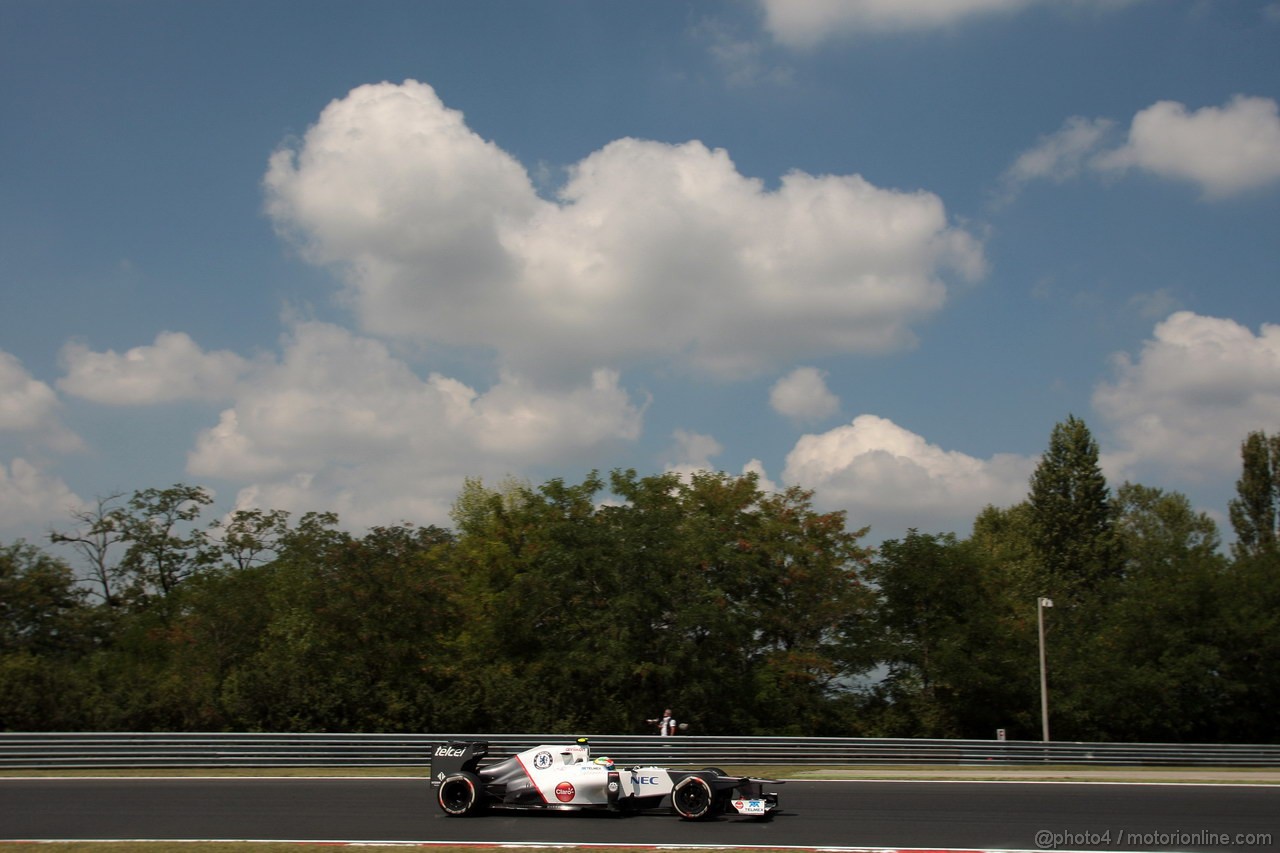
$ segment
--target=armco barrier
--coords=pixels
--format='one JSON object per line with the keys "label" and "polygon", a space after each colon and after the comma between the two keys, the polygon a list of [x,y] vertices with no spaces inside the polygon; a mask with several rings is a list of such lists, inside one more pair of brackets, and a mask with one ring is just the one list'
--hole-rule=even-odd
{"label": "armco barrier", "polygon": [[[1109,766],[1191,766],[1280,767],[1280,745],[1082,743],[1023,741],[768,737],[730,737],[590,735],[593,751],[624,763],[661,763],[696,765],[1006,765],[1071,764]],[[0,733],[0,769],[28,769],[203,767],[425,767],[437,745],[452,740],[488,740],[493,757],[507,755],[538,744],[566,742],[573,736],[560,734],[331,734],[155,733]]]}

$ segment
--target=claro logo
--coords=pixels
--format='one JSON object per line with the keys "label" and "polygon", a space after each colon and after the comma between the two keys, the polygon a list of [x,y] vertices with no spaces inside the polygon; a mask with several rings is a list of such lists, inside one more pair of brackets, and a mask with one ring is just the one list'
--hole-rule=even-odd
{"label": "claro logo", "polygon": [[466,753],[466,748],[455,748],[447,746],[439,746],[434,753],[434,757],[463,757]]}

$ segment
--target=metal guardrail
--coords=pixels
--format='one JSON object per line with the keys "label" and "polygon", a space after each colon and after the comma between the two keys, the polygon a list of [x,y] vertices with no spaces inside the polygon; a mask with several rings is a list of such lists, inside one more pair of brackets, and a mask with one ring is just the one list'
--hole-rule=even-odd
{"label": "metal guardrail", "polygon": [[[994,765],[1077,764],[1104,766],[1195,766],[1280,767],[1280,745],[1075,743],[1069,742],[839,738],[652,736],[596,735],[590,737],[594,753],[625,763],[658,763],[682,765]],[[450,740],[487,740],[494,759],[540,744],[567,742],[571,736],[560,734],[283,734],[206,733],[0,733],[0,769],[36,769],[202,767],[425,767],[435,746]]]}

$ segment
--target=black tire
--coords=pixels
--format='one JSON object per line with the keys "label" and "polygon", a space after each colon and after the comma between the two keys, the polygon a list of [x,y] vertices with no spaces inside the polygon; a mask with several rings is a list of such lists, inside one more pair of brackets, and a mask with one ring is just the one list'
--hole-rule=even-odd
{"label": "black tire", "polygon": [[684,820],[702,820],[714,815],[715,796],[709,783],[702,776],[696,774],[685,777],[672,788],[672,805],[677,814]]}
{"label": "black tire", "polygon": [[728,776],[729,774],[724,770],[720,768],[716,767],[708,767],[703,769],[704,771],[714,773],[720,776]]}
{"label": "black tire", "polygon": [[441,809],[448,815],[456,817],[477,815],[483,811],[485,805],[482,782],[477,775],[463,771],[451,775],[442,780],[437,790],[437,802]]}

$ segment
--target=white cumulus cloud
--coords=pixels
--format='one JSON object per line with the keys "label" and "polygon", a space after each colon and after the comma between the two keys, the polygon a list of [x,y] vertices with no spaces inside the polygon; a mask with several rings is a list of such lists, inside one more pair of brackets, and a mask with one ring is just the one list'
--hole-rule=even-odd
{"label": "white cumulus cloud", "polygon": [[64,346],[60,356],[67,373],[57,384],[66,393],[98,403],[126,405],[141,405],[184,400],[225,400],[232,396],[236,384],[251,368],[251,362],[230,351],[205,352],[185,333],[161,332],[152,345],[135,347],[123,353],[113,351],[95,352],[82,343],[74,342]]}
{"label": "white cumulus cloud", "polygon": [[61,452],[67,452],[82,449],[83,441],[61,420],[61,404],[54,389],[46,383],[35,378],[27,371],[18,358],[7,352],[0,351],[0,433],[11,433],[37,446]]}
{"label": "white cumulus cloud", "polygon": [[1260,97],[1235,96],[1223,107],[1211,106],[1192,111],[1179,102],[1161,101],[1135,114],[1124,146],[1100,158],[1098,166],[1111,169],[1140,169],[1163,177],[1187,181],[1199,185],[1207,198],[1221,198],[1261,187],[1280,180],[1280,117],[1276,100]]}
{"label": "white cumulus cloud", "polygon": [[84,501],[74,494],[64,481],[23,458],[15,458],[8,466],[0,459],[0,514],[6,534],[35,542],[51,527],[66,523],[70,513],[83,507]]}
{"label": "white cumulus cloud", "polygon": [[942,448],[884,418],[864,413],[847,424],[820,434],[803,435],[787,456],[783,479],[789,484],[815,490],[815,500],[822,506],[847,510],[851,526],[869,524],[896,531],[911,525],[927,530],[963,530],[987,503],[1005,507],[1024,499],[1036,459],[1001,453],[985,460]]}
{"label": "white cumulus cloud", "polygon": [[523,165],[467,127],[462,114],[443,105],[430,85],[410,81],[363,86],[328,106],[298,145],[277,151],[264,178],[272,220],[314,260],[338,271],[365,332],[441,343],[490,347],[524,374],[577,372],[583,364],[618,367],[628,359],[662,357],[727,377],[759,372],[781,361],[819,354],[879,351],[912,344],[911,324],[939,309],[946,297],[945,275],[981,276],[986,265],[977,239],[949,223],[942,201],[934,194],[877,188],[857,175],[817,176],[792,171],[773,190],[737,171],[727,152],[695,142],[675,145],[632,139],[618,139],[573,165],[555,201],[539,198]]}
{"label": "white cumulus cloud", "polygon": [[[63,422],[60,402],[55,389],[31,375],[18,358],[0,350],[0,454],[9,459],[0,458],[0,527],[6,540],[21,538],[34,542],[42,538],[50,527],[65,522],[70,511],[80,508],[84,503],[62,479],[49,471],[49,453],[68,453],[85,449],[83,440]],[[20,455],[9,456],[14,447],[21,447]]]}
{"label": "white cumulus cloud", "polygon": [[670,460],[663,468],[668,472],[676,472],[686,479],[694,473],[699,471],[716,470],[717,466],[711,462],[712,458],[721,454],[724,450],[723,445],[712,436],[685,429],[675,429],[672,434],[673,443],[668,453]]}
{"label": "white cumulus cloud", "polygon": [[1280,181],[1280,109],[1272,98],[1236,96],[1221,107],[1211,106],[1192,111],[1179,102],[1160,101],[1134,115],[1124,142],[1116,147],[1106,144],[1115,122],[1105,118],[1071,117],[1057,132],[1042,137],[1034,146],[1020,154],[1000,178],[1000,202],[1009,202],[1029,183],[1048,180],[1058,184],[1087,172],[1097,175],[1113,175],[1131,171],[1145,172],[1161,178],[1192,183],[1200,187],[1206,199],[1216,200],[1258,189]]}
{"label": "white cumulus cloud", "polygon": [[[672,444],[667,451],[668,461],[664,466],[664,472],[677,474],[687,484],[696,473],[721,470],[720,466],[712,462],[713,457],[719,456],[724,450],[723,445],[711,435],[684,429],[675,429],[672,434]],[[754,474],[757,478],[757,487],[764,492],[780,491],[778,486],[769,478],[762,462],[754,457],[742,466],[740,475]]]}
{"label": "white cumulus cloud", "polygon": [[[764,12],[766,30],[779,42],[793,48],[809,48],[827,39],[853,35],[932,30],[995,14],[1015,12],[1034,5],[1064,6],[1063,0],[759,0]],[[1119,7],[1137,0],[1066,0],[1069,5],[1103,9]]]}
{"label": "white cumulus cloud", "polygon": [[293,326],[277,364],[262,367],[242,384],[233,405],[222,413],[218,424],[202,432],[188,459],[188,473],[203,477],[223,477],[247,483],[237,503],[298,511],[332,507],[351,525],[385,523],[389,518],[446,523],[448,508],[465,476],[500,477],[527,466],[563,460],[583,451],[639,437],[644,407],[633,402],[613,370],[596,370],[583,385],[547,388],[509,374],[481,393],[458,380],[434,373],[423,380],[379,342],[328,324],[311,322]]}
{"label": "white cumulus cloud", "polygon": [[1189,480],[1239,469],[1239,446],[1251,431],[1275,432],[1280,424],[1280,325],[1263,324],[1257,334],[1234,320],[1203,316],[1183,310],[1160,322],[1136,358],[1124,352],[1113,357],[1115,379],[1098,384],[1093,396],[1093,407],[1102,415],[1114,435],[1117,448],[1110,463],[1127,475],[1136,467]]}
{"label": "white cumulus cloud", "polygon": [[781,491],[778,485],[768,477],[764,464],[761,460],[753,458],[744,465],[741,473],[744,475],[749,474],[755,474],[757,478],[757,484],[759,489],[763,492],[776,492]]}
{"label": "white cumulus cloud", "polygon": [[770,405],[775,411],[799,422],[817,422],[836,414],[840,406],[839,398],[828,389],[825,379],[826,373],[813,367],[800,367],[778,380],[770,391]]}

